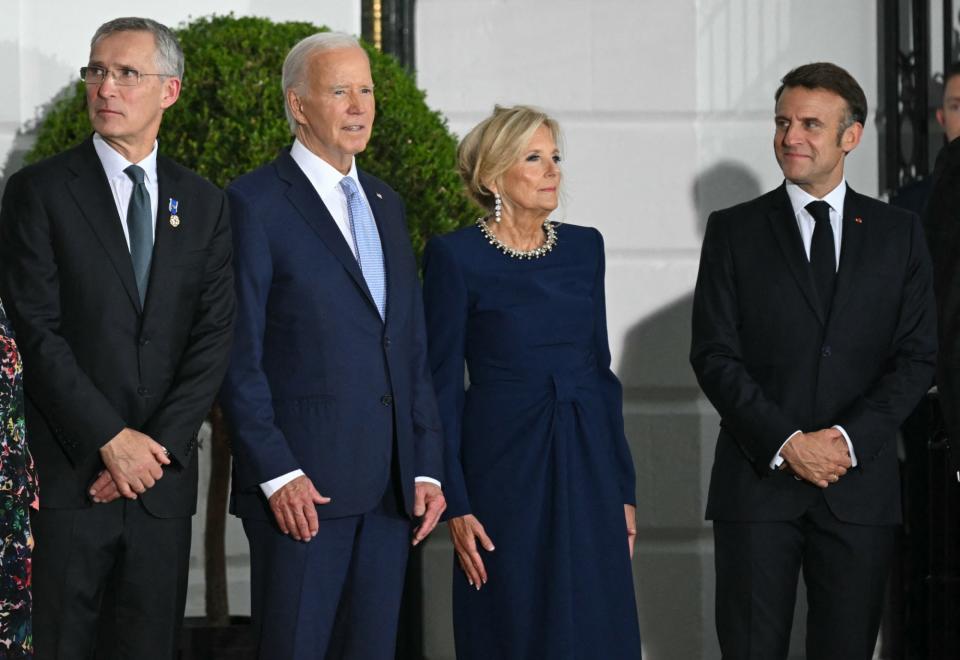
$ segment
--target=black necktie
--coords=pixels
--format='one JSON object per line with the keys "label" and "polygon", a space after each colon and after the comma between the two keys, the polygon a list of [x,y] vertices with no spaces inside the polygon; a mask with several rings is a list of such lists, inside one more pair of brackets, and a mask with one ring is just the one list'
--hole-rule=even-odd
{"label": "black necktie", "polygon": [[132,181],[134,185],[127,212],[127,223],[130,242],[130,249],[141,305],[143,307],[148,284],[153,245],[153,225],[151,201],[144,182],[145,173],[143,169],[135,165],[130,165],[124,171]]}
{"label": "black necktie", "polygon": [[815,201],[808,204],[805,208],[816,221],[810,248],[810,262],[814,278],[824,314],[829,315],[835,287],[837,266],[834,236],[830,220],[830,205],[823,201]]}

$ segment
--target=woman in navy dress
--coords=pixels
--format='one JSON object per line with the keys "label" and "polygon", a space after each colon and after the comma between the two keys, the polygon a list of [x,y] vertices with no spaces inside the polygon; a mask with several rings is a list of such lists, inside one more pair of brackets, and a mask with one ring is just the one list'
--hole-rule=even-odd
{"label": "woman in navy dress", "polygon": [[[532,107],[499,108],[465,137],[459,148],[459,169],[470,194],[491,213],[473,226],[431,240],[426,249],[424,290],[431,366],[446,438],[444,490],[448,505],[447,516],[461,574],[454,579],[454,620],[457,657],[461,660],[638,660],[640,640],[631,567],[635,529],[635,474],[623,427],[621,386],[610,369],[604,298],[604,252],[598,230],[548,220],[557,205],[561,177],[557,122]],[[464,386],[465,363],[470,385]]]}

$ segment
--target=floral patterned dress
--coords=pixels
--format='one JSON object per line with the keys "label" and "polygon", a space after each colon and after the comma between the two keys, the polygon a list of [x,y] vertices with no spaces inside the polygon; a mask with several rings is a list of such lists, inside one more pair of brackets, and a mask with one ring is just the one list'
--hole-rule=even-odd
{"label": "floral patterned dress", "polygon": [[36,475],[33,461],[26,444],[22,386],[22,367],[11,327],[0,301],[0,658],[31,658],[33,646],[31,619],[31,554],[33,539],[30,530],[29,507],[38,508]]}

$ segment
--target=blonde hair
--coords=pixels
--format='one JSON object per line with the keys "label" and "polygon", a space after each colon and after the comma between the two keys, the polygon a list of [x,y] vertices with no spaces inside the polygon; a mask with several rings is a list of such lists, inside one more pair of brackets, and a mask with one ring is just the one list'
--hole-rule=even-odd
{"label": "blonde hair", "polygon": [[497,105],[491,115],[471,130],[463,139],[458,148],[458,171],[471,198],[484,208],[490,211],[494,206],[494,195],[486,184],[493,184],[503,196],[502,177],[520,158],[538,128],[543,125],[549,129],[555,143],[560,144],[561,136],[558,123],[541,110],[523,104],[505,108]]}

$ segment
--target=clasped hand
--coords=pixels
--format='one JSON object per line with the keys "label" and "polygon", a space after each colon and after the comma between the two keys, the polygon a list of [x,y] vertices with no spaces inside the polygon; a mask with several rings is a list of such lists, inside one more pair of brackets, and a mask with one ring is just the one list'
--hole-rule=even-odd
{"label": "clasped hand", "polygon": [[852,462],[844,435],[835,427],[812,432],[795,434],[780,451],[787,467],[797,476],[821,488],[826,488],[832,483],[836,483],[851,468]]}
{"label": "clasped hand", "polygon": [[89,494],[95,503],[104,503],[112,501],[121,496],[133,499],[155,485],[163,476],[163,466],[171,463],[167,450],[161,445],[145,434],[130,428],[124,428],[99,450],[105,469],[101,471],[89,490]]}

